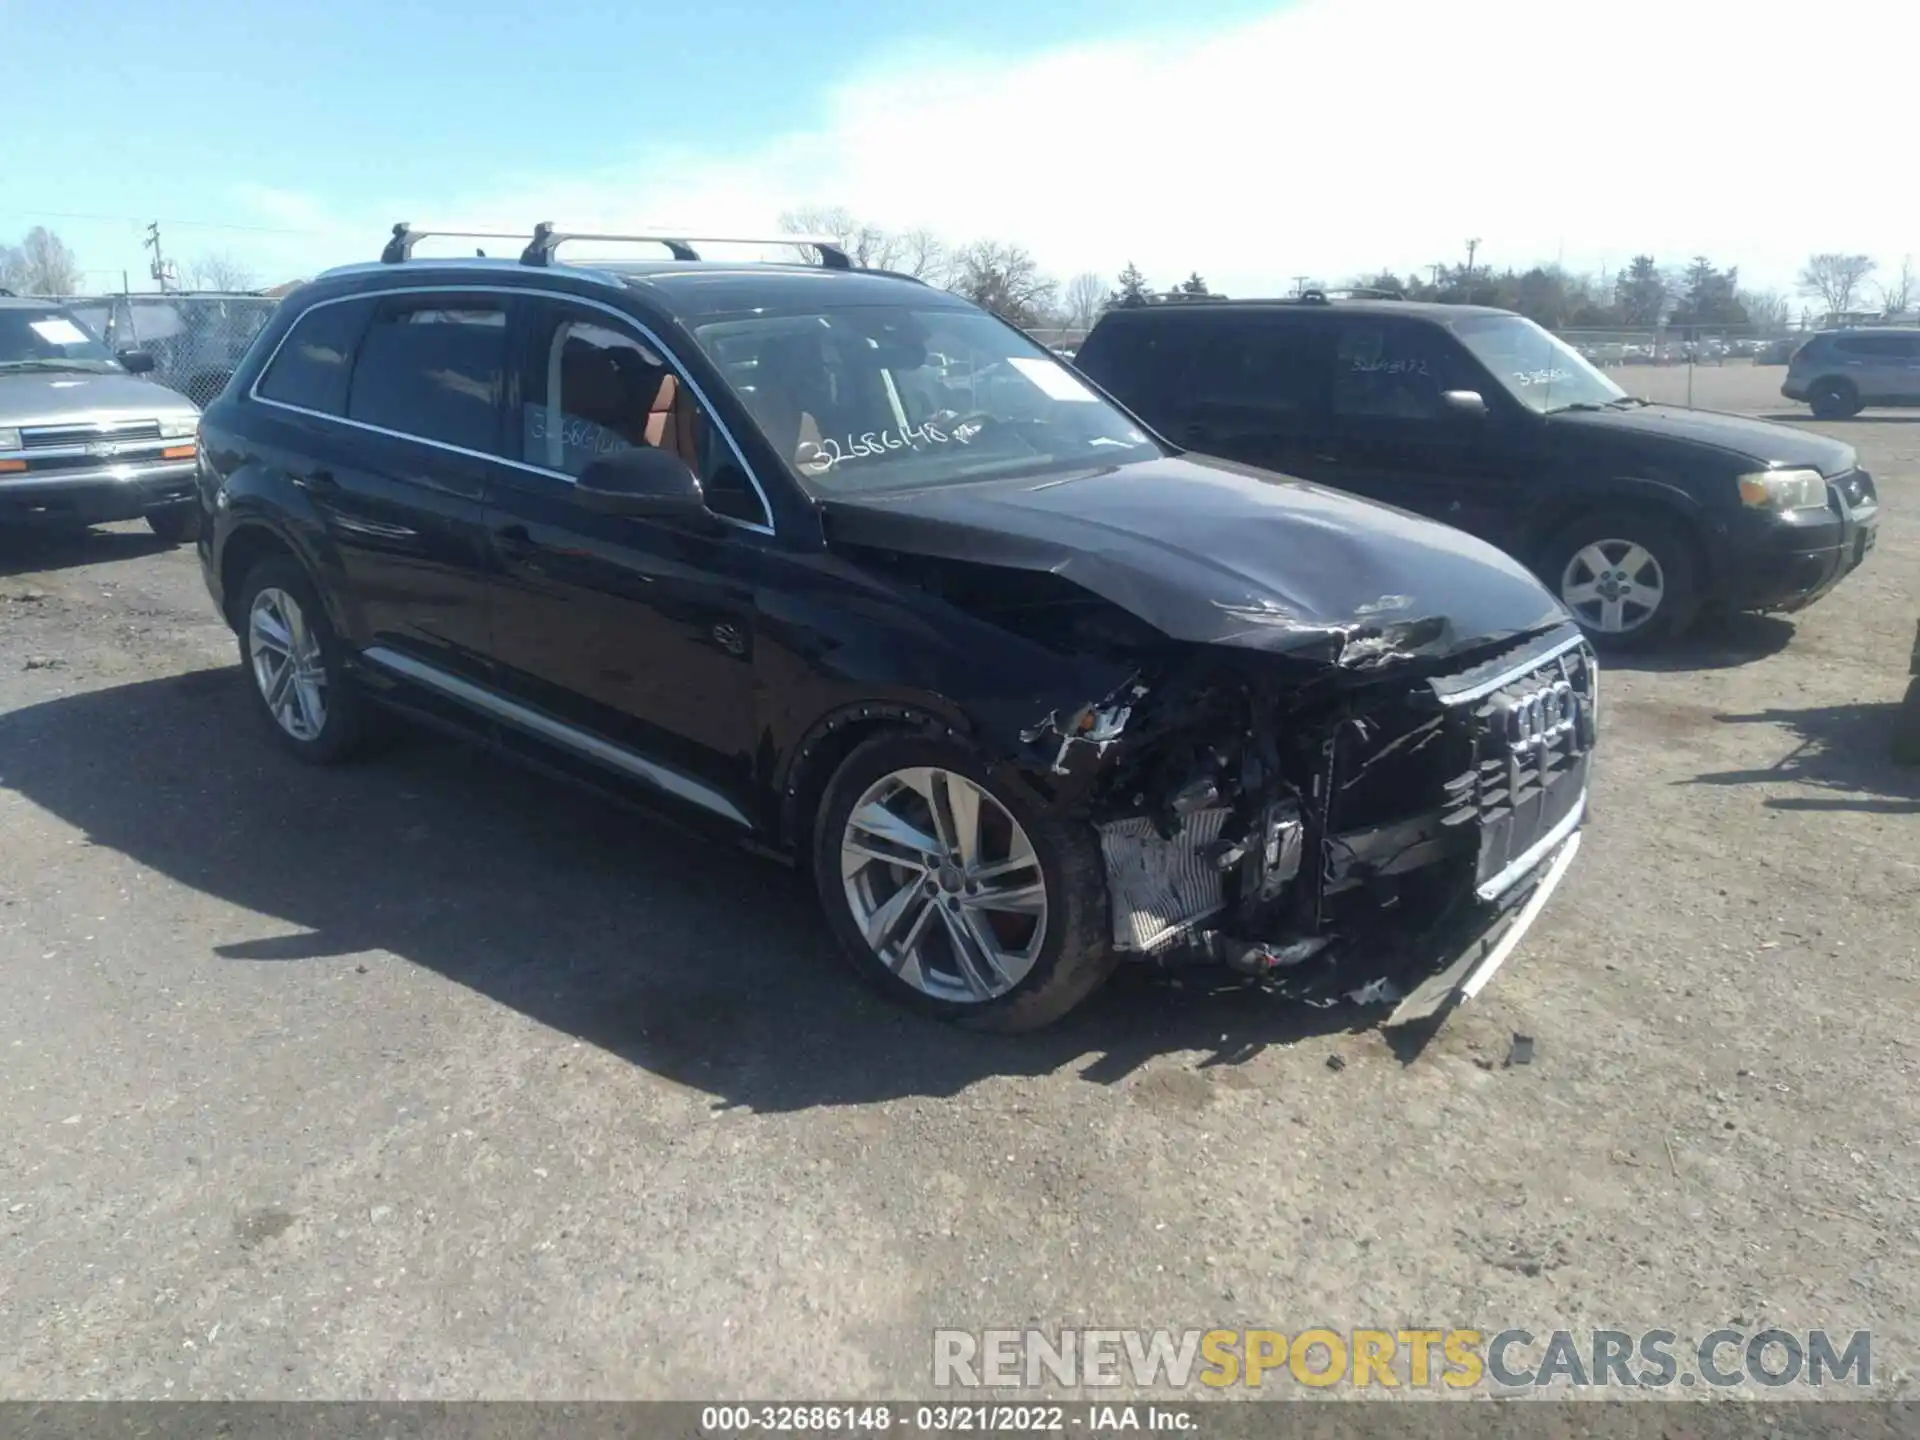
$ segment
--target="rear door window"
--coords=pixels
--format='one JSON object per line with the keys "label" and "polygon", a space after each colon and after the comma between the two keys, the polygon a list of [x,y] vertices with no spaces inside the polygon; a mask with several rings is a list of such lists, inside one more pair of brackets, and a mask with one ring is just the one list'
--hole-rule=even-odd
{"label": "rear door window", "polygon": [[462,296],[439,300],[412,296],[383,303],[368,326],[353,368],[346,413],[349,420],[486,455],[502,455],[502,400],[507,351],[505,304]]}
{"label": "rear door window", "polygon": [[1296,316],[1224,311],[1188,328],[1197,332],[1189,360],[1187,387],[1196,401],[1263,417],[1290,427],[1319,409],[1325,392],[1324,332],[1319,325]]}
{"label": "rear door window", "polygon": [[358,298],[314,306],[298,318],[277,350],[259,382],[257,392],[261,398],[329,416],[344,415],[354,352],[375,305],[371,298]]}
{"label": "rear door window", "polygon": [[1086,372],[1147,421],[1163,428],[1228,411],[1289,427],[1325,407],[1324,331],[1306,318],[1235,311],[1162,317],[1114,326],[1109,341],[1080,363]]}

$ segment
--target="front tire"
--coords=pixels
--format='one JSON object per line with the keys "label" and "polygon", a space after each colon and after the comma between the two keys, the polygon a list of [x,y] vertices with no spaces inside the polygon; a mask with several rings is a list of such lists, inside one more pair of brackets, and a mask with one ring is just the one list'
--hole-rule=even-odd
{"label": "front tire", "polygon": [[324,765],[346,760],[362,746],[367,736],[367,707],[348,673],[345,652],[304,569],[289,557],[273,556],[253,567],[243,583],[237,612],[240,655],[254,704],[270,735],[283,750],[308,763]]}
{"label": "front tire", "polygon": [[1827,379],[1819,382],[1809,392],[1808,402],[1815,417],[1825,419],[1843,419],[1852,417],[1863,408],[1861,398],[1855,386],[1845,379]]}
{"label": "front tire", "polygon": [[1541,574],[1574,615],[1597,648],[1619,651],[1645,648],[1677,637],[1691,624],[1699,609],[1697,568],[1691,544],[1673,523],[1634,511],[1588,517],[1565,528],[1545,546]]}
{"label": "front tire", "polygon": [[167,545],[178,545],[196,537],[199,530],[200,511],[197,502],[172,506],[148,512],[145,519],[153,534]]}
{"label": "front tire", "polygon": [[1053,815],[983,763],[970,747],[954,739],[893,732],[867,741],[849,755],[829,784],[813,828],[812,867],[821,904],[845,955],[862,977],[893,999],[928,1014],[985,1030],[1016,1032],[1038,1029],[1062,1017],[1100,986],[1114,967],[1103,866],[1091,825]]}

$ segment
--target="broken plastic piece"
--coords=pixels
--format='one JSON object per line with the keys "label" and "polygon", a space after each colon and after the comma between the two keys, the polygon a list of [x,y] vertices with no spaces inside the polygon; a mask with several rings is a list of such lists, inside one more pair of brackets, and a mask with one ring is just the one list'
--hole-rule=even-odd
{"label": "broken plastic piece", "polygon": [[1222,958],[1229,968],[1243,974],[1258,976],[1297,965],[1314,955],[1331,943],[1331,936],[1314,936],[1297,940],[1281,946],[1227,939],[1222,941]]}
{"label": "broken plastic piece", "polygon": [[1348,992],[1345,998],[1357,1006],[1385,1005],[1396,1004],[1404,995],[1387,977],[1377,977],[1354,990]]}

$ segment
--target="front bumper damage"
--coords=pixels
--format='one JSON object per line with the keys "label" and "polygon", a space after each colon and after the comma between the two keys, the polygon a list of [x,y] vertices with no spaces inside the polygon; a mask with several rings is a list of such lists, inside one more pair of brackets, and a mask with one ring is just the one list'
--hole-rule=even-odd
{"label": "front bumper damage", "polygon": [[1158,966],[1223,965],[1274,993],[1306,1003],[1390,1008],[1389,1025],[1425,1019],[1480,991],[1533,924],[1576,855],[1585,813],[1598,684],[1595,656],[1570,626],[1508,646],[1466,668],[1437,673],[1432,664],[1281,678],[1242,664],[1237,670],[1137,676],[1120,691],[1072,716],[1055,715],[1026,735],[1056,777],[1085,786],[1107,873],[1115,949]]}

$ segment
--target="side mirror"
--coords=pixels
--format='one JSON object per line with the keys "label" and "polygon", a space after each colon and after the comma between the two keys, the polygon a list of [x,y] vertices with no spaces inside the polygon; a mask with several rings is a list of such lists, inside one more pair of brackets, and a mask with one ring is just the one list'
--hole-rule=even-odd
{"label": "side mirror", "polygon": [[153,371],[155,367],[155,357],[149,352],[134,347],[117,351],[116,359],[129,374],[144,374]]}
{"label": "side mirror", "polygon": [[679,456],[652,446],[638,446],[594,458],[577,479],[575,494],[580,506],[598,513],[667,519],[695,519],[709,516],[701,483]]}
{"label": "side mirror", "polygon": [[1484,417],[1490,412],[1484,397],[1477,391],[1465,390],[1450,390],[1442,393],[1441,397],[1443,404],[1451,411],[1462,416]]}

